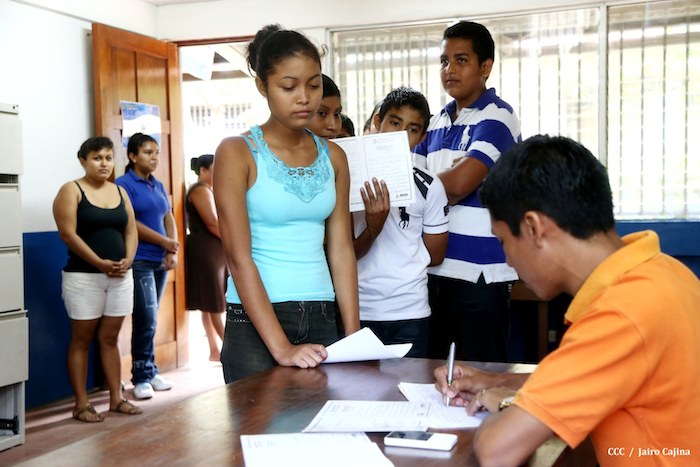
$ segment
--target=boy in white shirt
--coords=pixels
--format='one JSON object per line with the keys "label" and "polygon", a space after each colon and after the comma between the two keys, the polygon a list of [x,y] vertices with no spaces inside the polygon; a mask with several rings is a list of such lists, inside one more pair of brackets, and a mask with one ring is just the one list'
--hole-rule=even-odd
{"label": "boy in white shirt", "polygon": [[[438,177],[414,165],[414,176],[416,200],[407,207],[390,207],[388,190],[384,181],[366,182],[362,192],[365,211],[353,213],[355,251],[357,258],[361,326],[370,328],[386,344],[413,343],[409,357],[427,357],[428,319],[431,312],[428,301],[427,268],[441,263],[444,259],[448,238],[447,197],[442,183]],[[379,132],[407,131],[411,151],[423,139],[430,119],[429,105],[421,93],[409,88],[401,87],[391,91],[385,98],[373,123]]]}

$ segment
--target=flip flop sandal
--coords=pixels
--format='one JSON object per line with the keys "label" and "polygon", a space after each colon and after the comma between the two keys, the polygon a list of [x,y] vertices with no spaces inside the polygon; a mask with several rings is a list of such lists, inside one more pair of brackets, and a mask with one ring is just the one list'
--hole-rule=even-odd
{"label": "flip flop sandal", "polygon": [[142,409],[128,401],[127,399],[123,398],[116,407],[108,409],[112,412],[115,412],[128,415],[136,415],[142,413]]}
{"label": "flip flop sandal", "polygon": [[90,423],[96,423],[104,421],[104,417],[94,409],[95,408],[89,403],[81,409],[75,409],[72,414],[73,419],[83,422]]}

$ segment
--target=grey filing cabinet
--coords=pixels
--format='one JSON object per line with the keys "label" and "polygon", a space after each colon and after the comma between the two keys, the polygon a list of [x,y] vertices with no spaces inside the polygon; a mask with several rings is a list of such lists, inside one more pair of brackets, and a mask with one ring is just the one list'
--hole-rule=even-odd
{"label": "grey filing cabinet", "polygon": [[28,317],[24,308],[21,209],[21,196],[20,176],[22,172],[22,133],[18,105],[0,103],[0,215],[3,219],[0,223],[0,451],[24,443],[25,437],[25,382],[28,378]]}

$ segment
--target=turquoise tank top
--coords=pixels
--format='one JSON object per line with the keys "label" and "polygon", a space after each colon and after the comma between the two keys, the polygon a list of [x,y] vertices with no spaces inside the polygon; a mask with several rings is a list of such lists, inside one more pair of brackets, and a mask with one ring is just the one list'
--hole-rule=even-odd
{"label": "turquoise tank top", "polygon": [[[309,132],[313,136],[317,149],[317,156],[313,164],[307,167],[289,167],[273,153],[264,139],[262,129],[255,125],[246,139],[257,167],[257,175],[254,185],[246,192],[246,198],[251,234],[252,256],[271,302],[276,303],[288,301],[331,301],[336,299],[324,249],[325,222],[332,212],[336,204],[335,177],[326,141]],[[228,303],[241,303],[239,295],[230,276],[226,296]]]}

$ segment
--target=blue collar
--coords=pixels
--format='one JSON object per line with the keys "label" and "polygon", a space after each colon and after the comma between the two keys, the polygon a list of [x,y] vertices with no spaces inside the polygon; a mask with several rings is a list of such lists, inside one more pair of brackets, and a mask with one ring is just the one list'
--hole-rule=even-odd
{"label": "blue collar", "polygon": [[[468,108],[473,108],[483,110],[486,106],[494,101],[496,97],[496,92],[495,88],[489,88],[481,94],[479,98],[475,102],[471,104]],[[452,115],[455,113],[457,105],[456,100],[452,100],[443,108],[442,112],[443,114]]]}

